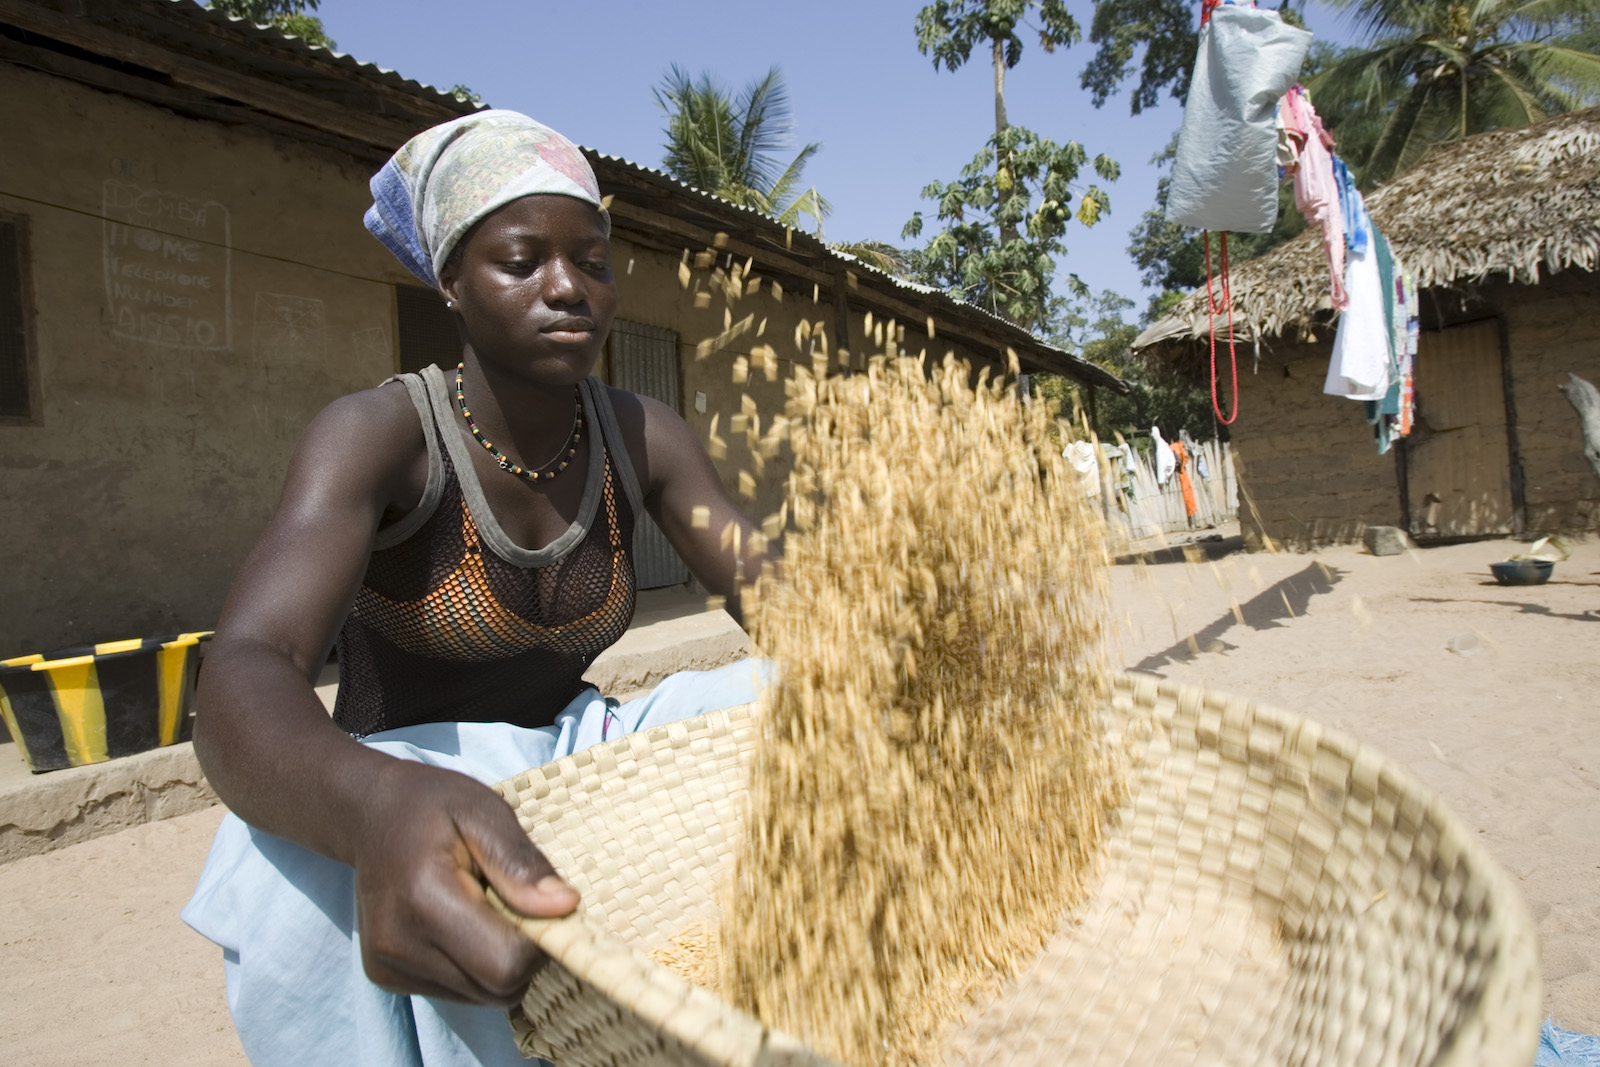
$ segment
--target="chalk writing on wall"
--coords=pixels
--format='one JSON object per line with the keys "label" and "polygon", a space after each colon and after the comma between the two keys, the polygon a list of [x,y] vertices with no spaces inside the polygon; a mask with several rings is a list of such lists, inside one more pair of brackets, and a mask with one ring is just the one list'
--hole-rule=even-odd
{"label": "chalk writing on wall", "polygon": [[229,210],[219,203],[108,178],[103,185],[104,269],[113,335],[168,347],[204,350],[231,348],[230,279],[231,256]]}
{"label": "chalk writing on wall", "polygon": [[262,291],[255,294],[253,320],[253,340],[256,357],[272,363],[304,363],[321,362],[324,354],[324,303],[320,299]]}
{"label": "chalk writing on wall", "polygon": [[351,356],[364,363],[369,362],[376,364],[392,364],[394,358],[387,328],[379,326],[353,331],[351,335]]}

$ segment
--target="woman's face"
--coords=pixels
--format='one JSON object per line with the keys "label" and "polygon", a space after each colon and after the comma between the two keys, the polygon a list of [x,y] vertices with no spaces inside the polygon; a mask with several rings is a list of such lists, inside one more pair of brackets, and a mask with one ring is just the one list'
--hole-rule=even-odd
{"label": "woman's face", "polygon": [[571,385],[590,374],[600,357],[617,305],[617,289],[609,261],[610,245],[598,210],[586,202],[563,195],[531,195],[509,203],[474,226],[441,273],[441,288],[461,316],[473,351],[482,359],[536,384]]}

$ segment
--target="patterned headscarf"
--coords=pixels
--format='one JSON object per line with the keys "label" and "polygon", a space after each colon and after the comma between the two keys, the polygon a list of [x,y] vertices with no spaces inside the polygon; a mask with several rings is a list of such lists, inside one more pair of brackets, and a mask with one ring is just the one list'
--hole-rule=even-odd
{"label": "patterned headscarf", "polygon": [[475,223],[512,201],[531,194],[558,194],[574,197],[600,208],[604,225],[610,230],[594,173],[578,147],[558,133],[524,115],[508,110],[486,110],[430,128],[407,142],[369,182],[375,202],[364,217],[365,225],[411,272],[432,288],[439,288],[438,273],[457,243]]}

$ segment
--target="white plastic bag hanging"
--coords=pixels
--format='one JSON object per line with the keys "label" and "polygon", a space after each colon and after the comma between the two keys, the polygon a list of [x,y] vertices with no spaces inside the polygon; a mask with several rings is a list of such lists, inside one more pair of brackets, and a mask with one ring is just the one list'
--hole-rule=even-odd
{"label": "white plastic bag hanging", "polygon": [[1277,219],[1277,196],[1275,108],[1280,97],[1296,82],[1313,34],[1283,23],[1277,12],[1237,6],[1216,7],[1202,31],[1173,168],[1166,215],[1171,222],[1213,231],[1269,232]]}

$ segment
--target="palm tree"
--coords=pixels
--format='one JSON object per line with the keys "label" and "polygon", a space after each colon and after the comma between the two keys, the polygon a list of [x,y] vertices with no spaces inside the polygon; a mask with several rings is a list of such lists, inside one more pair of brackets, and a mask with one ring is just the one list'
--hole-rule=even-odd
{"label": "palm tree", "polygon": [[803,167],[820,148],[818,142],[805,145],[788,165],[780,169],[776,153],[787,148],[791,125],[789,100],[780,70],[776,66],[744,88],[736,98],[704,72],[696,80],[674,63],[653,95],[668,117],[665,168],[673,177],[739,205],[764,212],[786,225],[797,226],[804,216],[815,220],[818,234],[831,207],[814,187],[802,188]]}
{"label": "palm tree", "polygon": [[1600,0],[1332,0],[1336,5],[1354,9],[1354,20],[1368,41],[1307,83],[1320,110],[1342,113],[1344,121],[1371,124],[1377,132],[1365,159],[1350,159],[1364,188],[1380,183],[1411,165],[1433,143],[1500,128],[1520,126],[1600,100],[1600,56],[1594,52]]}

